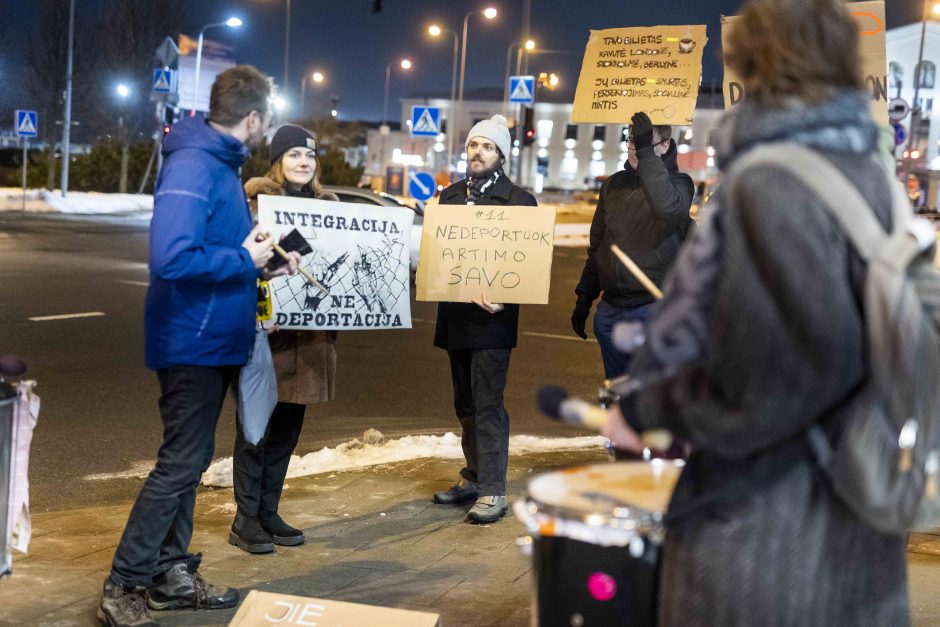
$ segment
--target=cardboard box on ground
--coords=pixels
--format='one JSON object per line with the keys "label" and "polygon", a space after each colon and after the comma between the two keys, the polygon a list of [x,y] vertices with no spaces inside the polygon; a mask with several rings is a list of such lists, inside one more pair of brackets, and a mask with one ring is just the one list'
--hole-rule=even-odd
{"label": "cardboard box on ground", "polygon": [[321,599],[287,595],[251,590],[230,623],[230,627],[251,627],[267,625],[292,625],[304,627],[426,627],[439,627],[440,622],[437,614]]}

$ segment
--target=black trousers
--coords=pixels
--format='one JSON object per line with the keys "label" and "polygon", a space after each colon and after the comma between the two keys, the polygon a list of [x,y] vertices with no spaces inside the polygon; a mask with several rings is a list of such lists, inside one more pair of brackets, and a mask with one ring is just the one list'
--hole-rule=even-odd
{"label": "black trousers", "polygon": [[113,582],[127,586],[151,586],[156,575],[193,557],[188,550],[192,535],[196,491],[201,476],[209,466],[213,457],[216,425],[228,387],[237,376],[238,367],[175,366],[157,371],[161,391],[159,405],[164,432],[155,467],[149,475],[135,501],[113,560],[110,577]]}
{"label": "black trousers", "polygon": [[504,405],[503,397],[507,379],[511,349],[499,350],[448,350],[453,383],[455,411],[462,427],[462,446],[466,463],[460,474],[464,479],[478,486],[480,494],[486,496],[501,496],[506,494],[506,477],[508,465],[509,417]]}
{"label": "black trousers", "polygon": [[239,511],[246,516],[263,516],[276,514],[290,459],[299,439],[307,405],[279,401],[273,411],[265,435],[257,445],[251,445],[244,438],[240,423],[236,421],[237,425],[233,459],[233,476],[235,500]]}

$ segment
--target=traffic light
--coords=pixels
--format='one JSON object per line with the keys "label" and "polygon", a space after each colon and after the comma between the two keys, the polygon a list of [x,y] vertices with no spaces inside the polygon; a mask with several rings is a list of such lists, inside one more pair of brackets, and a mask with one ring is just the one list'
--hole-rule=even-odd
{"label": "traffic light", "polygon": [[534,111],[532,107],[524,107],[522,131],[522,146],[528,146],[534,143],[535,138],[534,117]]}
{"label": "traffic light", "polygon": [[163,136],[164,138],[168,135],[175,120],[175,113],[172,107],[166,106],[164,109],[163,132]]}

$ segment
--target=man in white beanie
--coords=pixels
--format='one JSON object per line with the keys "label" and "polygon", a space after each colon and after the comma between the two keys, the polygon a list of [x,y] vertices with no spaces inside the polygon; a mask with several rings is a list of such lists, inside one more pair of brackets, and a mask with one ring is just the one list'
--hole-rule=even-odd
{"label": "man in white beanie", "polygon": [[[490,303],[483,291],[473,303],[439,303],[434,346],[448,350],[454,390],[454,407],[462,428],[462,446],[465,458],[460,481],[449,489],[434,494],[433,502],[449,505],[461,505],[475,501],[467,516],[470,523],[489,523],[497,521],[507,513],[506,478],[508,463],[509,418],[504,405],[503,393],[506,385],[511,351],[517,343],[519,305]],[[538,203],[530,193],[512,183],[502,169],[512,144],[504,116],[496,115],[474,125],[466,140],[468,177],[444,189],[440,196],[440,204],[479,205],[534,206]]]}

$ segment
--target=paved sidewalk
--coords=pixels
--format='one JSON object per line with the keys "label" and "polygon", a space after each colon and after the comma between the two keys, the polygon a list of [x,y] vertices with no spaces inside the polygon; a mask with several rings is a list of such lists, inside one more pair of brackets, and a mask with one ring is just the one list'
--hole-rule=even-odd
{"label": "paved sidewalk", "polygon": [[[209,581],[238,587],[243,594],[255,589],[440,613],[443,627],[524,626],[531,624],[531,563],[516,548],[513,541],[526,530],[511,516],[495,525],[475,526],[462,523],[466,509],[431,505],[430,494],[451,484],[457,469],[455,461],[423,459],[288,481],[281,508],[285,518],[306,530],[307,544],[293,548],[280,547],[273,555],[251,556],[227,544],[228,529],[235,511],[231,489],[205,491],[199,495],[192,550],[204,552],[203,573]],[[30,554],[15,558],[13,576],[0,581],[0,624],[59,625],[93,625],[102,584],[131,503],[117,505],[35,515]],[[911,534],[909,558],[914,625],[940,625],[940,535]],[[520,496],[533,473],[606,459],[602,451],[587,450],[511,457],[509,498]],[[236,610],[153,613],[162,625],[226,625]]]}

